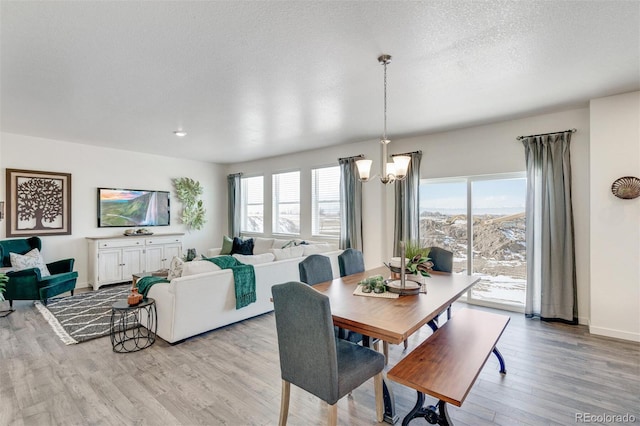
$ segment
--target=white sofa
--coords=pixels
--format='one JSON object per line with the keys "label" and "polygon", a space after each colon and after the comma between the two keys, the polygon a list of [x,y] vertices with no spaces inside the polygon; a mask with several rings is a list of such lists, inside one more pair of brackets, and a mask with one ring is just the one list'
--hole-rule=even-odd
{"label": "white sofa", "polygon": [[[196,335],[246,319],[272,311],[271,290],[272,285],[292,281],[300,281],[298,264],[304,257],[290,258],[254,265],[256,281],[256,301],[241,309],[235,310],[235,290],[232,270],[220,270],[175,278],[168,283],[157,283],[150,288],[148,296],[156,300],[157,316],[157,336],[170,343],[175,343]],[[339,276],[338,256],[343,250],[336,250],[320,254],[330,257],[334,279]]]}

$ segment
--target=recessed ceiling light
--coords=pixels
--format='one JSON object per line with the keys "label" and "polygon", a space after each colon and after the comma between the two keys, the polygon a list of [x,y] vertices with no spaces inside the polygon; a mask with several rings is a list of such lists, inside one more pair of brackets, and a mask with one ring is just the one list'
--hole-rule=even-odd
{"label": "recessed ceiling light", "polygon": [[177,130],[173,132],[176,136],[181,137],[183,137],[187,135],[186,131],[182,130]]}

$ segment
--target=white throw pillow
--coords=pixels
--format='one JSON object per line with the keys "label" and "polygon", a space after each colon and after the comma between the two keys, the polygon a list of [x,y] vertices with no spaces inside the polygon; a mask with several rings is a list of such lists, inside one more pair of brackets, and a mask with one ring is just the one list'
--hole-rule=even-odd
{"label": "white throw pillow", "polygon": [[281,260],[302,257],[304,252],[304,246],[295,246],[293,247],[289,247],[285,249],[273,249],[271,250],[275,257],[275,261]]}
{"label": "white throw pillow", "polygon": [[275,258],[275,254],[268,252],[270,253],[266,253],[250,255],[233,254],[232,256],[242,263],[244,264],[257,265],[259,264],[273,262]]}
{"label": "white throw pillow", "polygon": [[184,262],[182,269],[182,276],[187,276],[205,273],[217,271],[221,269],[219,266],[212,262],[207,260],[195,260],[190,262]]}
{"label": "white throw pillow", "polygon": [[332,251],[332,246],[328,243],[320,243],[316,244],[302,245],[304,249],[303,255],[306,256],[313,254],[317,254],[324,253],[331,251]]}
{"label": "white throw pillow", "polygon": [[181,277],[183,272],[183,266],[185,262],[179,257],[175,256],[174,256],[170,264],[167,278],[169,281],[175,278]]}
{"label": "white throw pillow", "polygon": [[281,249],[286,245],[290,243],[291,243],[292,240],[276,239],[274,239],[273,242],[272,248],[275,249]]}
{"label": "white throw pillow", "polygon": [[273,246],[274,240],[273,238],[269,238],[255,237],[254,242],[253,254],[258,255],[266,253],[270,253],[270,250]]}
{"label": "white throw pillow", "polygon": [[40,275],[42,278],[47,277],[51,275],[38,249],[35,248],[30,251],[24,255],[22,255],[15,253],[10,253],[10,261],[12,266],[15,271],[18,271],[33,268],[38,268],[40,271]]}

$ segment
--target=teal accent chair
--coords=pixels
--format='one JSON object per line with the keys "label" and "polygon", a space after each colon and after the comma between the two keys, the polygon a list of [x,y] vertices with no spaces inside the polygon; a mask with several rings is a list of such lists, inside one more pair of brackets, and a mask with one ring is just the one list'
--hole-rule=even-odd
{"label": "teal accent chair", "polygon": [[[6,274],[9,278],[4,295],[5,299],[9,300],[11,309],[13,305],[13,300],[41,300],[45,305],[49,298],[68,291],[73,295],[77,279],[78,273],[73,271],[74,258],[47,263],[47,267],[51,274],[47,277],[41,277],[39,268],[32,268],[19,271],[13,271]],[[41,251],[42,244],[40,237],[32,237],[23,239],[0,240],[0,257],[3,267],[11,267],[10,253],[25,254],[35,248]]]}

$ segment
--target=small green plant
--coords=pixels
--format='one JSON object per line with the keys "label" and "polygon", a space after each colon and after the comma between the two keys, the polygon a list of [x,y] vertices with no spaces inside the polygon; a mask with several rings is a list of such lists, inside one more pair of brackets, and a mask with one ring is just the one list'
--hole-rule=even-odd
{"label": "small green plant", "polygon": [[5,290],[6,292],[6,283],[9,281],[9,277],[5,275],[7,274],[1,273],[0,274],[0,302],[1,302],[5,300],[4,295]]}
{"label": "small green plant", "polygon": [[430,277],[429,273],[433,267],[433,263],[429,257],[430,248],[423,247],[418,243],[414,241],[410,241],[405,244],[405,257],[409,259],[408,263],[406,265],[406,271],[411,274],[417,275],[421,275],[424,277]]}
{"label": "small green plant", "polygon": [[203,189],[199,182],[190,178],[185,177],[183,178],[177,178],[173,180],[174,185],[176,192],[178,198],[183,205],[182,218],[182,222],[190,228],[198,230],[202,228],[206,222],[205,216],[206,212],[202,200],[197,199],[203,194]]}
{"label": "small green plant", "polygon": [[424,257],[428,257],[431,248],[422,247],[420,243],[413,241],[407,241],[405,244],[405,257],[409,259],[413,259],[416,255],[420,254]]}

